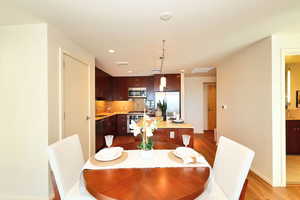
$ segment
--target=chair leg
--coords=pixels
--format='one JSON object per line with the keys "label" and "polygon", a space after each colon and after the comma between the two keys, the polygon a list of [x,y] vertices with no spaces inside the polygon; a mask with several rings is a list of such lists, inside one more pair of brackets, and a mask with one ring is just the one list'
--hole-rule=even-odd
{"label": "chair leg", "polygon": [[246,188],[248,183],[248,179],[246,179],[241,192],[239,200],[245,200]]}

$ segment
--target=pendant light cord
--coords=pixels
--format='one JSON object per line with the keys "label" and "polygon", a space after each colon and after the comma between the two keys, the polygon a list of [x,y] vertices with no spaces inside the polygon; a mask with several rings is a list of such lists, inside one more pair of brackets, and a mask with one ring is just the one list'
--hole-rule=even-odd
{"label": "pendant light cord", "polygon": [[160,71],[162,75],[163,73],[163,67],[165,56],[165,40],[162,40],[162,56],[160,57],[161,61],[161,68]]}

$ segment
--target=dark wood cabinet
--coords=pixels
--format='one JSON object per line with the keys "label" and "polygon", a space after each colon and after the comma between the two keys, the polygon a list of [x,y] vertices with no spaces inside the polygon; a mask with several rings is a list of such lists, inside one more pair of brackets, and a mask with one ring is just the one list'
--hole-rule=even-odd
{"label": "dark wood cabinet", "polygon": [[96,147],[95,151],[97,152],[100,149],[104,147],[105,147],[105,138],[104,140],[105,135],[123,136],[127,135],[127,115],[125,114],[115,115],[99,120],[96,121]]}
{"label": "dark wood cabinet", "polygon": [[112,83],[113,81],[112,87],[113,85],[113,91],[112,89],[113,96],[113,100],[122,101],[127,101],[128,99],[128,83],[127,85],[128,78],[126,77],[114,77]]}
{"label": "dark wood cabinet", "polygon": [[[161,128],[154,131],[153,138],[154,142],[156,141],[160,141],[164,142],[173,143],[181,146],[183,145],[182,136],[183,135],[190,135],[190,141],[188,146],[191,147],[193,147],[194,134],[193,128]],[[174,138],[170,138],[170,132],[174,132]]]}
{"label": "dark wood cabinet", "polygon": [[116,131],[119,136],[124,136],[128,135],[127,130],[127,115],[117,115],[117,131]]}
{"label": "dark wood cabinet", "polygon": [[96,99],[101,100],[112,100],[112,91],[111,93],[112,87],[112,81],[113,77],[96,67],[95,70],[95,95]]}
{"label": "dark wood cabinet", "polygon": [[287,154],[300,154],[300,120],[287,120],[286,123],[286,148]]}
{"label": "dark wood cabinet", "polygon": [[95,149],[96,147],[95,152],[96,152],[100,149],[104,147],[105,143],[104,138],[104,121],[102,120],[97,120],[96,123],[96,140]]}
{"label": "dark wood cabinet", "polygon": [[[168,92],[175,91],[180,91],[181,89],[181,75],[179,74],[165,74],[164,76],[166,77],[167,81],[167,85],[164,91],[170,91]],[[154,91],[160,91],[160,79],[162,76],[161,74],[157,74],[155,75],[154,76]]]}

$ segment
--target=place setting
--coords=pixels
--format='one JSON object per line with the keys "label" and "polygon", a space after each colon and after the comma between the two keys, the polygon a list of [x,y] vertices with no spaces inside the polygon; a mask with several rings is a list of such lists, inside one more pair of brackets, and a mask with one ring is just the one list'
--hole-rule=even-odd
{"label": "place setting", "polygon": [[89,159],[90,163],[93,165],[100,167],[104,167],[113,165],[118,164],[122,162],[127,159],[128,155],[128,153],[124,151],[125,150],[121,147],[111,147],[112,145],[114,136],[112,135],[106,135],[105,138],[105,140],[107,148],[102,149]]}

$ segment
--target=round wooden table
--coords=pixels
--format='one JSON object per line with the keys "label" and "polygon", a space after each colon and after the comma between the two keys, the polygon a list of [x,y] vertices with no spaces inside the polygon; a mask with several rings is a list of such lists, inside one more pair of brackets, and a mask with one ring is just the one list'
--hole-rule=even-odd
{"label": "round wooden table", "polygon": [[[199,196],[203,192],[209,177],[210,171],[208,167],[184,167],[180,168],[143,168],[121,169],[95,170],[83,170],[83,176],[85,180],[85,185],[90,194],[99,200],[192,200]],[[160,142],[155,145],[156,149],[169,149],[176,148],[176,145],[168,143],[164,143]],[[136,149],[137,143],[132,143],[127,145],[126,144],[126,149]]]}

